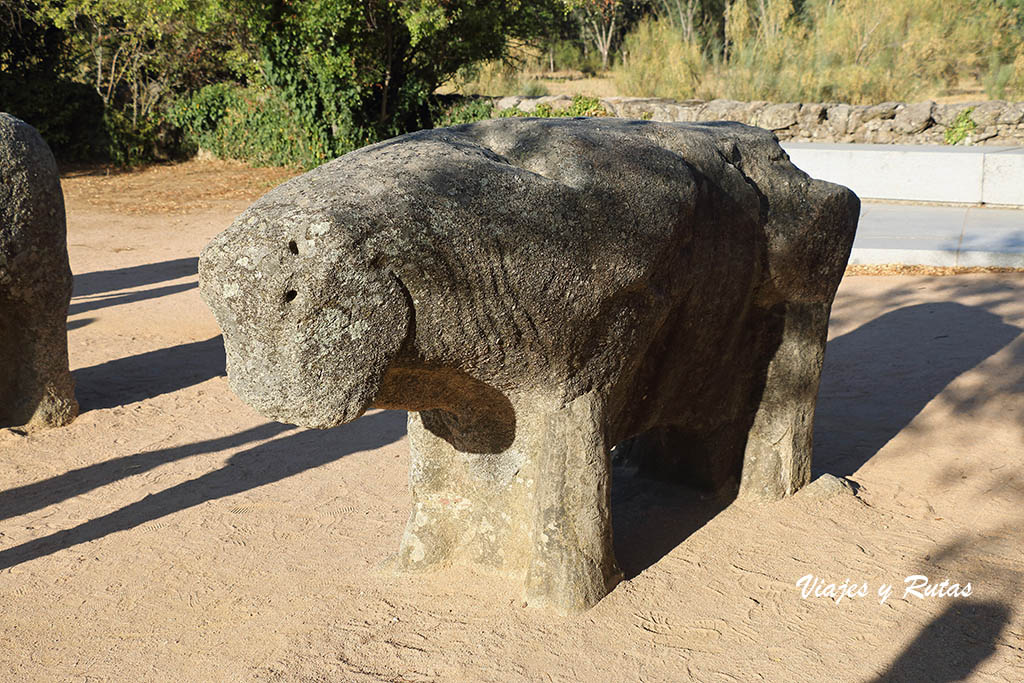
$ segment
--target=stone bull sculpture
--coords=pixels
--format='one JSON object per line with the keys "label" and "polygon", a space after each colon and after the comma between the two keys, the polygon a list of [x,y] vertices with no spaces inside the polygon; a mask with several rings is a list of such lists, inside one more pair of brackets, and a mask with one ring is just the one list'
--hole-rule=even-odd
{"label": "stone bull sculpture", "polygon": [[399,567],[415,571],[457,562],[475,563],[524,580],[526,601],[574,611],[594,604],[621,579],[612,548],[609,448],[630,438],[645,451],[654,471],[757,497],[778,498],[792,493],[809,480],[813,415],[831,304],[849,255],[859,214],[859,198],[843,187],[812,179],[793,166],[770,132],[737,124],[672,124],[602,119],[505,119],[408,134],[346,155],[268,192],[207,246],[200,259],[200,290],[224,331],[229,382],[240,396],[269,418],[324,429],[354,420],[370,407],[408,409],[413,508],[398,555]]}
{"label": "stone bull sculpture", "polygon": [[0,113],[0,427],[24,426],[28,430],[67,425],[78,415],[78,407],[68,363],[66,321],[72,287],[72,275],[68,261],[64,204],[56,164],[48,146],[33,127],[7,113]]}

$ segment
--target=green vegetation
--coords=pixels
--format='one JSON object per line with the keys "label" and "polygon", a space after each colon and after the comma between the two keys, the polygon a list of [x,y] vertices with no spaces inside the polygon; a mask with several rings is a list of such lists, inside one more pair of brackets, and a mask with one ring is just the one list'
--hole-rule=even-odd
{"label": "green vegetation", "polygon": [[436,125],[440,127],[464,124],[491,118],[493,113],[493,104],[488,100],[471,98],[459,102],[442,110],[440,115],[435,120]]}
{"label": "green vegetation", "polygon": [[954,145],[963,142],[977,127],[971,116],[975,108],[971,107],[959,112],[950,126],[945,132],[944,137],[945,144]]}
{"label": "green vegetation", "polygon": [[505,57],[511,40],[538,40],[560,10],[555,0],[163,0],[0,0],[0,99],[5,109],[37,126],[62,158],[102,157],[124,164],[188,153],[200,147],[257,163],[313,166],[371,141],[434,124],[442,109],[433,94],[439,85],[479,61]]}
{"label": "green vegetation", "polygon": [[528,112],[515,108],[503,109],[497,115],[502,118],[517,117],[599,117],[609,116],[609,114],[600,103],[599,99],[577,95],[572,98],[570,106],[563,110],[555,110],[547,103],[538,103],[533,111]]}
{"label": "green vegetation", "polygon": [[[436,94],[441,84],[460,93],[542,95],[558,89],[550,75],[605,75],[607,87],[622,95],[741,100],[874,102],[918,99],[973,86],[996,98],[1024,98],[1024,0],[642,0],[0,0],[0,106],[38,127],[61,159],[101,159],[123,164],[188,155],[199,149],[256,163],[312,166],[369,142],[423,127],[475,120],[491,114],[491,105],[483,100],[458,101]],[[950,140],[969,136],[969,115],[949,130]],[[600,115],[600,107],[574,104],[568,115]]]}
{"label": "green vegetation", "polygon": [[[873,0],[649,0],[632,4],[619,2],[568,2],[564,5],[618,7],[608,61],[615,94],[674,98],[841,102],[861,104],[898,100],[914,100],[967,91],[994,98],[1024,99],[1024,0],[896,0],[884,3]],[[519,93],[519,84],[546,75],[556,79],[569,71],[591,74],[602,64],[593,39],[597,25],[590,28],[578,10],[574,10],[543,49],[519,51],[515,68],[488,65],[458,83],[460,91],[494,95]]]}
{"label": "green vegetation", "polygon": [[[972,81],[990,83],[990,95],[1020,96],[1024,62],[1020,24],[1024,15],[1018,6],[987,0],[905,0],[883,3],[872,0],[731,0],[721,5],[720,15],[705,9],[689,34],[666,14],[644,19],[625,40],[626,59],[615,70],[616,83],[624,94],[658,94],[663,96],[783,101],[839,101],[859,104],[892,100],[910,100],[957,87],[962,82]],[[694,7],[699,3],[677,0],[676,5]],[[993,69],[1002,73],[992,79]]]}

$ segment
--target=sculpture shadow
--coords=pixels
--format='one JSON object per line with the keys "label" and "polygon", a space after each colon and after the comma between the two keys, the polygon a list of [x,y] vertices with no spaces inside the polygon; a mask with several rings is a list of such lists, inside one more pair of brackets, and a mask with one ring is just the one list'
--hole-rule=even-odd
{"label": "sculpture shadow", "polygon": [[190,282],[148,289],[146,290],[112,295],[75,302],[69,305],[68,316],[102,308],[162,297],[196,288],[198,284],[194,282]]}
{"label": "sculpture shadow", "polygon": [[279,423],[268,423],[238,433],[181,446],[144,452],[103,461],[67,472],[51,478],[0,492],[0,521],[36,511],[97,489],[124,478],[144,473],[162,465],[185,459],[192,456],[221,451],[242,446],[253,441],[269,439],[294,427]]}
{"label": "sculpture shadow", "polygon": [[76,394],[81,412],[124,405],[178,390],[225,374],[225,355],[222,336],[218,336],[205,341],[193,342],[123,358],[76,370],[72,373],[76,384]]}
{"label": "sculpture shadow", "polygon": [[1009,607],[997,601],[953,603],[926,626],[887,669],[885,673],[873,679],[871,683],[897,683],[905,681],[929,681],[933,683],[943,683],[966,680],[977,667],[995,652],[995,643],[1009,622],[1012,614]]}
{"label": "sculpture shadow", "polygon": [[632,579],[652,566],[712,519],[732,502],[734,496],[709,494],[696,488],[653,478],[640,474],[636,465],[619,464],[614,466],[611,499],[614,544],[617,561],[626,579]]}
{"label": "sculpture shadow", "polygon": [[167,261],[123,268],[74,275],[73,296],[78,297],[99,294],[153,284],[198,274],[198,257],[187,257]]}
{"label": "sculpture shadow", "polygon": [[[841,477],[850,476],[912,421],[930,401],[943,391],[950,382],[1008,345],[1020,334],[1021,330],[982,308],[951,302],[938,302],[906,306],[887,313],[828,343],[815,415],[813,477],[825,473]],[[1021,386],[1012,384],[977,395],[950,395],[958,411],[968,415],[978,402],[1021,390]]]}
{"label": "sculpture shadow", "polygon": [[353,453],[383,446],[401,439],[405,433],[405,412],[383,411],[327,431],[304,430],[237,453],[221,468],[146,497],[121,508],[73,527],[0,551],[0,571],[84,543],[100,539],[112,533],[131,529],[146,523],[198,505],[260,487],[321,466]]}

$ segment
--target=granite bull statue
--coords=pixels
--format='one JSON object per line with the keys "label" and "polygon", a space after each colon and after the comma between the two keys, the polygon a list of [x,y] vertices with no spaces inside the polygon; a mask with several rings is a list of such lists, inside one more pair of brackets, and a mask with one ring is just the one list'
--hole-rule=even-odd
{"label": "granite bull statue", "polygon": [[78,415],[78,407],[68,363],[66,320],[72,289],[72,275],[68,261],[64,203],[55,160],[48,146],[35,128],[9,114],[0,113],[0,427],[23,427],[30,430],[67,425]]}
{"label": "granite bull statue", "polygon": [[609,448],[626,441],[646,452],[652,471],[749,496],[775,499],[792,493],[809,480],[812,421],[831,305],[849,255],[859,213],[859,198],[843,187],[812,179],[792,165],[771,132],[738,124],[674,124],[602,119],[503,119],[414,133],[358,150],[285,183],[262,197],[205,248],[200,259],[200,291],[224,331],[229,382],[236,393],[269,418],[321,429],[350,422],[372,407],[408,410],[413,509],[398,553],[398,566],[413,571],[466,561],[524,581],[526,602],[571,611],[592,606],[622,578],[612,550]]}

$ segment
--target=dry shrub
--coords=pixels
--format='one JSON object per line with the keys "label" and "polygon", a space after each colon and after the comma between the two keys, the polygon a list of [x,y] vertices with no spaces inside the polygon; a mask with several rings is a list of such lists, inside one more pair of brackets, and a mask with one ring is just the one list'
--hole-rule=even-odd
{"label": "dry shrub", "polygon": [[1011,93],[1024,85],[1024,60],[1008,9],[986,0],[902,0],[894,3],[870,0],[806,0],[797,13],[791,0],[732,0],[725,7],[724,47],[705,39],[701,45],[686,41],[665,22],[642,21],[626,40],[627,57],[614,75],[625,93],[635,95],[696,96],[707,99],[722,97],[739,100],[876,102],[888,100],[911,100],[956,86],[960,80],[985,80],[993,64],[1003,69],[1002,87]]}
{"label": "dry shrub", "polygon": [[546,69],[545,54],[535,47],[526,45],[512,45],[509,49],[509,58],[505,60],[491,60],[465,70],[450,84],[452,89],[462,95],[477,95],[494,97],[508,95],[518,95],[535,96],[548,94],[545,85],[537,80],[543,76]]}
{"label": "dry shrub", "polygon": [[614,82],[620,94],[628,96],[661,97],[675,99],[687,99],[695,95],[704,66],[700,45],[682,40],[679,31],[667,20],[654,20],[649,18],[640,22],[636,29],[627,36],[623,44],[622,64],[613,71]]}

